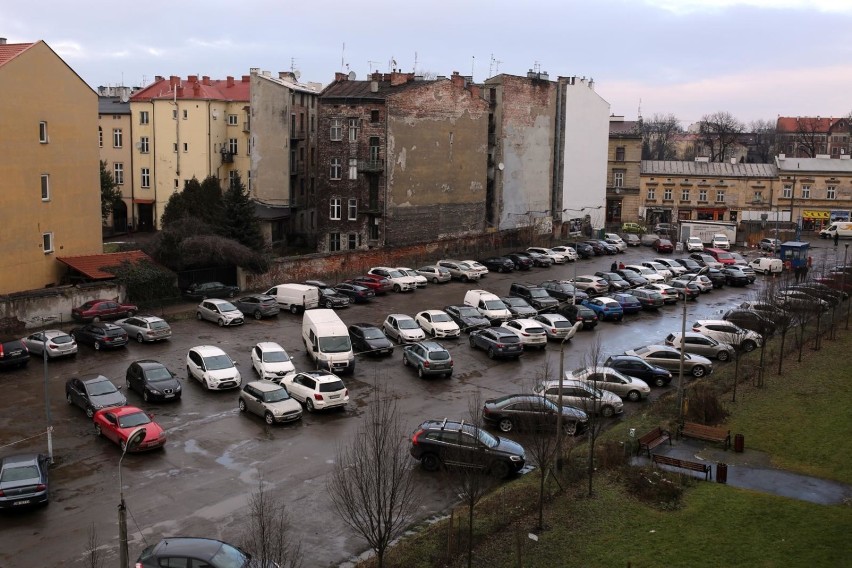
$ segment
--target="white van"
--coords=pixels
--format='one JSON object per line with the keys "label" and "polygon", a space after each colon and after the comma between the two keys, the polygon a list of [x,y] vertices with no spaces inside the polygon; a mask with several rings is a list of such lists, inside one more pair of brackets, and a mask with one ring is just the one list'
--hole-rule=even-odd
{"label": "white van", "polygon": [[282,309],[287,309],[294,314],[318,307],[320,293],[317,287],[300,284],[292,283],[280,284],[267,290],[264,294],[274,297]]}
{"label": "white van", "polygon": [[783,269],[783,264],[781,260],[782,259],[765,257],[761,257],[753,260],[748,264],[756,273],[766,274],[781,273]]}
{"label": "white van", "polygon": [[839,238],[852,238],[852,222],[840,222],[838,221],[833,223],[825,229],[822,229],[819,234],[821,238],[834,238],[835,234],[837,234]]}
{"label": "white van", "polygon": [[492,325],[498,325],[511,319],[512,317],[511,313],[503,302],[498,296],[485,290],[479,289],[473,289],[466,292],[464,300],[464,304],[470,306],[475,307],[483,317],[489,319]]}
{"label": "white van", "polygon": [[317,368],[326,369],[335,374],[346,372],[352,374],[355,368],[355,357],[347,327],[335,312],[331,309],[316,309],[303,313],[302,335],[308,356],[315,361]]}

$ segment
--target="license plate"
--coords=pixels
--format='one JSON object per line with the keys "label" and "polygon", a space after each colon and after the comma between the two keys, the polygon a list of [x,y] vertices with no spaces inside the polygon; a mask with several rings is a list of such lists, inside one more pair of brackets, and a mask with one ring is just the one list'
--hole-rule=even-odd
{"label": "license plate", "polygon": [[176,395],[172,394],[167,394],[166,393],[165,398],[172,398]]}
{"label": "license plate", "polygon": [[22,354],[24,352],[21,350],[14,350],[16,351],[12,351],[8,354],[11,356],[18,356]]}
{"label": "license plate", "polygon": [[19,505],[23,505],[30,504],[31,500],[27,499],[25,500],[21,500],[14,502],[15,507],[16,506]]}
{"label": "license plate", "polygon": [[332,395],[328,397],[333,400],[333,399],[337,399],[340,398],[340,395]]}

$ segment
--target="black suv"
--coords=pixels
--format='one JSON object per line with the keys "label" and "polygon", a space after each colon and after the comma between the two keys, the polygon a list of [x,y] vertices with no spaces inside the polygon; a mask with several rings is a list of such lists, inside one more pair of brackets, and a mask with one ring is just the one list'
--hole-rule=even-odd
{"label": "black suv", "polygon": [[6,340],[0,338],[0,368],[25,367],[29,361],[30,357],[28,349],[19,338],[10,338]]}
{"label": "black suv", "polygon": [[640,357],[628,355],[612,355],[605,361],[604,366],[613,368],[626,375],[641,379],[650,385],[661,387],[668,385],[672,379],[672,373],[665,369],[650,364]]}
{"label": "black suv", "polygon": [[410,438],[411,443],[410,454],[419,461],[425,470],[432,471],[439,469],[442,465],[481,469],[499,478],[504,478],[522,469],[525,464],[525,450],[521,445],[513,441],[493,435],[480,427],[461,421],[444,419],[424,421]]}
{"label": "black suv", "polygon": [[554,298],[543,288],[534,284],[526,283],[512,283],[510,287],[509,296],[519,297],[525,300],[534,308],[540,312],[551,312],[555,311],[559,304],[558,300]]}
{"label": "black suv", "polygon": [[559,307],[557,313],[564,316],[573,324],[579,321],[583,321],[583,330],[592,329],[598,324],[598,318],[595,312],[588,307],[578,304],[564,304]]}
{"label": "black suv", "polygon": [[571,282],[558,280],[546,280],[539,285],[546,290],[550,296],[564,302],[566,301],[570,303],[573,298],[576,303],[580,303],[584,300],[590,298],[587,293],[577,289]]}

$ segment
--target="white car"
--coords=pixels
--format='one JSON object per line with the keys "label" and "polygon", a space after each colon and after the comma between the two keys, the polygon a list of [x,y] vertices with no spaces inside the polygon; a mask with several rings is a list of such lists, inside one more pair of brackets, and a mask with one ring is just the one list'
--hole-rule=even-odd
{"label": "white car", "polygon": [[780,274],[783,270],[783,264],[782,259],[761,257],[753,260],[748,264],[755,272],[763,274]]}
{"label": "white car", "polygon": [[654,290],[660,293],[663,297],[665,303],[670,304],[676,303],[680,296],[680,292],[674,287],[670,285],[662,283],[650,283],[644,286],[645,289]]}
{"label": "white car", "polygon": [[590,296],[594,296],[604,294],[609,291],[609,282],[604,279],[594,275],[580,275],[569,281],[570,283],[574,284],[575,288],[587,293]]}
{"label": "white car", "polygon": [[427,310],[417,313],[414,319],[424,332],[434,338],[458,338],[461,333],[460,327],[448,314],[440,310]]}
{"label": "white car", "polygon": [[721,343],[726,343],[740,348],[745,351],[751,351],[762,344],[762,336],[754,331],[744,329],[730,322],[723,320],[696,320],[692,326],[692,331],[697,332],[712,338]]}
{"label": "white car", "polygon": [[251,356],[253,368],[262,379],[267,379],[272,380],[278,377],[282,377],[289,372],[295,371],[295,367],[291,359],[284,348],[276,342],[259,342],[252,349]]}
{"label": "white car", "polygon": [[671,270],[665,265],[659,262],[655,261],[646,261],[641,263],[642,265],[655,271],[664,277],[667,282],[673,278],[673,274]]}
{"label": "white car", "polygon": [[624,266],[625,268],[637,272],[651,283],[664,283],[666,279],[663,276],[652,269],[641,265],[642,264],[632,264]]}
{"label": "white car", "polygon": [[219,347],[206,345],[191,348],[187,353],[186,362],[187,377],[197,379],[207,390],[221,390],[239,388],[241,381],[241,376],[234,361]]}
{"label": "white car", "polygon": [[483,278],[489,274],[489,270],[486,266],[475,260],[467,259],[462,261],[471,267],[471,268],[480,273],[480,278]]}
{"label": "white car", "polygon": [[373,267],[367,273],[380,276],[388,279],[392,284],[394,292],[414,291],[417,287],[417,282],[414,278],[403,273],[397,269],[386,267]]}
{"label": "white car", "polygon": [[584,367],[571,372],[566,378],[591,383],[593,387],[614,393],[622,398],[635,402],[647,398],[651,390],[648,384],[640,379],[628,376],[613,368],[609,367],[597,366],[599,367]]}
{"label": "white car", "polygon": [[686,246],[687,252],[704,252],[704,246],[701,238],[697,237],[689,237],[686,242]]}
{"label": "white car", "polygon": [[713,290],[714,286],[711,279],[705,275],[700,275],[695,277],[693,281],[698,285],[702,293],[705,293]]}
{"label": "white car", "polygon": [[730,242],[727,236],[723,234],[714,234],[711,243],[711,247],[729,251],[730,247]]}
{"label": "white car", "polygon": [[669,270],[673,275],[673,277],[677,277],[687,273],[687,268],[672,259],[656,258],[653,261],[661,264],[669,269]]}
{"label": "white car", "polygon": [[316,371],[294,372],[288,374],[278,383],[284,386],[292,397],[305,405],[306,411],[311,411],[345,406],[349,401],[348,390],[343,382],[337,375],[325,370],[317,370]]}
{"label": "white car", "polygon": [[125,330],[130,338],[134,338],[140,343],[147,341],[152,342],[167,339],[171,337],[172,333],[170,326],[166,321],[159,317],[153,316],[137,315],[115,321],[114,323]]}
{"label": "white car", "polygon": [[428,282],[426,277],[420,274],[416,271],[408,267],[397,267],[396,269],[405,275],[413,278],[418,288],[426,287]]}
{"label": "white car", "polygon": [[199,321],[206,320],[217,323],[220,327],[229,326],[241,325],[245,322],[244,314],[231,303],[225,300],[212,298],[203,300],[196,309],[196,316]]}
{"label": "white car", "polygon": [[426,338],[425,334],[416,321],[411,317],[405,314],[390,314],[383,323],[382,328],[387,337],[391,339],[395,339],[398,343],[413,343],[421,341]]}
{"label": "white car", "polygon": [[579,321],[573,324],[563,315],[551,313],[538,314],[534,319],[542,324],[548,338],[562,341],[566,341],[571,339],[583,325],[583,321]]}
{"label": "white car", "polygon": [[519,337],[524,349],[533,348],[545,349],[547,342],[547,334],[541,322],[531,319],[516,319],[504,323],[500,326],[511,331]]}
{"label": "white car", "polygon": [[551,249],[555,252],[562,255],[569,261],[577,261],[577,255],[576,250],[570,247],[559,245],[561,246],[556,246]]}
{"label": "white car", "polygon": [[27,348],[32,356],[43,356],[45,344],[47,348],[48,359],[52,359],[56,357],[77,355],[78,347],[75,339],[65,332],[60,330],[46,330],[33,333],[25,337],[21,340]]}
{"label": "white car", "polygon": [[548,257],[552,259],[554,264],[563,264],[568,260],[564,255],[549,248],[539,247],[528,247],[526,250],[529,252],[533,252],[541,254]]}

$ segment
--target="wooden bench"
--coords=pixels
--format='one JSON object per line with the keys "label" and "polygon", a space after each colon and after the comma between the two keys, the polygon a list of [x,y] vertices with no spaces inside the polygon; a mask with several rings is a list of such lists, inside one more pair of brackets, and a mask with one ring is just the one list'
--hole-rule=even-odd
{"label": "wooden bench", "polygon": [[684,436],[709,441],[723,443],[725,451],[731,446],[731,439],[730,430],[689,422],[685,422],[680,428],[680,435]]}
{"label": "wooden bench", "polygon": [[639,444],[637,450],[637,456],[644,450],[647,451],[649,458],[651,455],[651,450],[666,441],[668,441],[671,446],[671,439],[670,434],[667,430],[663,430],[658,426],[639,438]]}
{"label": "wooden bench", "polygon": [[709,480],[712,479],[712,469],[710,465],[705,463],[696,462],[680,459],[658,454],[654,454],[651,458],[653,463],[666,465],[698,472],[705,474],[705,480]]}

